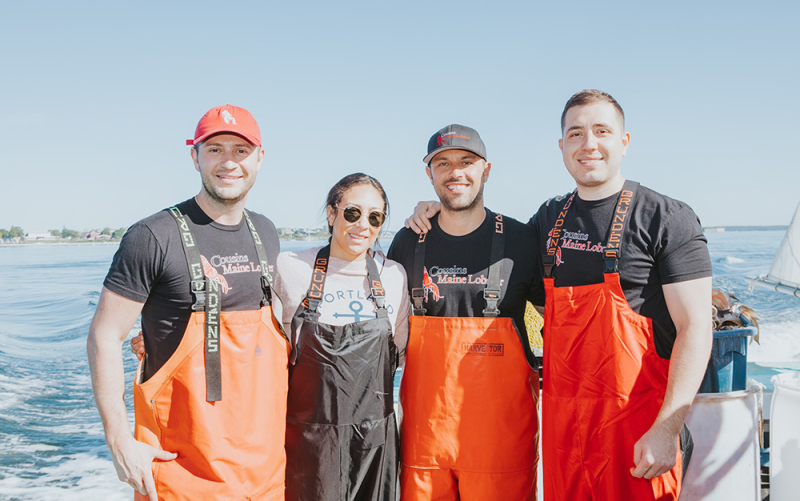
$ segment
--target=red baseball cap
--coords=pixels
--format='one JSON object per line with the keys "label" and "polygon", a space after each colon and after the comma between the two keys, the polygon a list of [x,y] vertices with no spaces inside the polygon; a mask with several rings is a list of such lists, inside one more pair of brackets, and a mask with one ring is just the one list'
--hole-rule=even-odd
{"label": "red baseball cap", "polygon": [[260,146],[261,142],[260,130],[256,121],[253,117],[247,110],[229,104],[213,108],[206,113],[200,120],[196,128],[194,139],[187,139],[186,145],[197,145],[210,136],[215,134],[227,132],[241,136],[253,145]]}

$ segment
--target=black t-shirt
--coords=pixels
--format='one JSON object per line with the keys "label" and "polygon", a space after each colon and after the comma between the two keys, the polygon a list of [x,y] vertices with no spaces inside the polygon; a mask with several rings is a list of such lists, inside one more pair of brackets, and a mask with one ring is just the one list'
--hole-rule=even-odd
{"label": "black t-shirt", "polygon": [[[489,269],[492,237],[494,230],[494,214],[487,209],[485,219],[479,228],[464,236],[453,236],[443,232],[438,223],[438,215],[431,219],[432,228],[426,238],[425,269],[438,290],[439,299],[431,292],[423,303],[427,315],[441,317],[482,317],[486,302],[483,296]],[[498,306],[501,317],[511,317],[516,326],[529,363],[534,366],[536,360],[530,349],[524,318],[526,302],[530,298],[535,276],[535,262],[530,258],[534,243],[533,234],[530,227],[512,218],[503,216],[505,238],[500,300]],[[402,264],[407,273],[409,291],[423,285],[412,283],[414,279],[415,251],[419,235],[405,228],[397,233],[390,247],[387,257]]]}
{"label": "black t-shirt", "polygon": [[[190,274],[177,223],[165,209],[134,224],[125,234],[115,255],[104,284],[107,289],[128,299],[144,304],[141,322],[147,356],[144,371],[145,380],[152,376],[170,357],[178,347],[192,312],[193,298],[190,288]],[[237,225],[230,226],[217,223],[207,216],[193,198],[176,206],[185,215],[195,237],[201,255],[211,268],[204,266],[206,275],[218,280],[221,291],[222,311],[259,310],[262,296],[260,281],[261,273],[253,239],[244,219]],[[279,251],[279,240],[274,224],[262,215],[250,212],[251,218],[266,249],[271,273]]]}
{"label": "black t-shirt", "polygon": [[[652,319],[657,353],[663,358],[670,358],[676,334],[676,329],[667,309],[661,285],[712,276],[712,268],[706,240],[698,218],[688,205],[655,192],[640,185],[636,191],[628,225],[623,235],[619,265],[621,285],[627,301],[635,312]],[[604,268],[603,252],[608,238],[612,217],[619,197],[619,193],[600,200],[586,201],[576,196],[564,222],[559,255],[553,273],[556,287],[588,285],[603,282]],[[549,236],[558,216],[571,194],[547,200],[529,222],[538,243],[537,268],[539,278],[544,274],[540,258],[546,254]],[[545,297],[543,282],[538,279],[533,302],[543,306]]]}

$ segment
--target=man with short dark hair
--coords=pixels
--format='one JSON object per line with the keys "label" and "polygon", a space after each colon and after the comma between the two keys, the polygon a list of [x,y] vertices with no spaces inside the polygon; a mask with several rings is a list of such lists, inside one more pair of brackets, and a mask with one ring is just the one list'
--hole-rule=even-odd
{"label": "man with short dark hair", "polygon": [[[258,124],[247,110],[229,105],[213,108],[202,117],[191,140],[191,155],[203,185],[197,196],[136,223],[125,234],[108,272],[89,334],[88,349],[94,393],[118,477],[136,489],[136,499],[165,500],[230,499],[282,500],[284,496],[285,461],[284,442],[286,413],[288,344],[270,310],[272,269],[279,250],[278,234],[270,219],[245,210],[245,202],[264,158]],[[131,436],[123,395],[125,388],[120,348],[140,313],[146,355],[134,384],[135,438]]]}
{"label": "man with short dark hair", "polygon": [[441,202],[442,212],[431,221],[432,230],[421,238],[405,228],[396,235],[387,256],[406,267],[413,304],[407,354],[400,395],[403,412],[401,440],[401,500],[536,500],[538,376],[525,329],[524,312],[535,274],[534,262],[528,258],[534,243],[530,227],[484,208],[483,191],[491,169],[483,142],[475,129],[453,123],[434,134],[429,141],[426,172]]}
{"label": "man with short dark hair", "polygon": [[562,138],[558,141],[566,167],[578,186],[575,192],[546,201],[532,219],[544,280],[533,302],[544,307],[544,378],[542,415],[544,486],[546,500],[605,499],[667,500],[678,498],[683,468],[680,445],[688,443],[684,421],[707,366],[712,339],[710,318],[711,262],[699,220],[689,206],[624,179],[619,168],[630,142],[621,106],[608,94],[590,89],[571,96],[562,113]]}
{"label": "man with short dark hair", "polygon": [[[536,260],[538,273],[532,303],[545,314],[542,407],[542,453],[545,501],[599,500],[677,500],[682,476],[691,451],[691,439],[683,423],[707,367],[712,341],[709,307],[711,303],[711,262],[700,222],[689,206],[624,179],[619,168],[630,142],[621,106],[608,93],[588,89],[571,96],[562,113],[562,138],[558,141],[566,167],[578,187],[572,193],[546,201],[531,220],[535,243],[530,259]],[[436,210],[431,203],[421,203],[407,225],[417,230],[431,227],[425,217]]]}

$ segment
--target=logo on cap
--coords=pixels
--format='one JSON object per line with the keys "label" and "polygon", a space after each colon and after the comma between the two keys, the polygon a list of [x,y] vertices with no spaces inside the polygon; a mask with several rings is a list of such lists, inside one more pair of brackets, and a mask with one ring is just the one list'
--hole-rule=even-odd
{"label": "logo on cap", "polygon": [[471,139],[471,137],[459,134],[455,132],[447,132],[449,133],[441,134],[437,139],[437,145],[441,147],[441,146],[445,145],[448,139],[456,139],[454,138],[469,140]]}
{"label": "logo on cap", "polygon": [[441,129],[431,136],[428,142],[428,153],[423,159],[424,162],[429,164],[434,156],[439,152],[445,149],[461,149],[470,151],[485,159],[486,157],[485,145],[476,131],[471,128],[457,124],[452,124]]}
{"label": "logo on cap", "polygon": [[230,124],[237,125],[237,124],[236,120],[228,110],[223,110],[222,113],[221,113],[226,124]]}

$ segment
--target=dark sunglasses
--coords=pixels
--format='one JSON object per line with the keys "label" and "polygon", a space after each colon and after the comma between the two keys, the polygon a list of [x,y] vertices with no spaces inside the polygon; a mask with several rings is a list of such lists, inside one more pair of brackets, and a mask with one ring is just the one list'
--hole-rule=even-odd
{"label": "dark sunglasses", "polygon": [[[350,223],[355,223],[360,220],[362,213],[360,208],[353,206],[349,206],[342,208],[337,206],[336,209],[342,209],[344,219]],[[370,225],[375,228],[381,227],[385,220],[386,216],[383,212],[373,211],[368,214],[367,218]]]}

